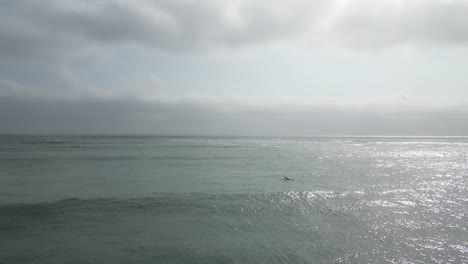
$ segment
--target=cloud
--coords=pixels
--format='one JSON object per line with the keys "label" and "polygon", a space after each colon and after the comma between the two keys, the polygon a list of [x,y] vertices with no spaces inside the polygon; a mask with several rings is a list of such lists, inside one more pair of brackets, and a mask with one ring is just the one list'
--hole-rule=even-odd
{"label": "cloud", "polygon": [[90,96],[64,99],[8,95],[0,98],[0,133],[28,133],[117,134],[199,134],[222,135],[464,135],[468,134],[468,124],[459,121],[468,119],[467,102],[451,103],[418,102],[414,100],[386,99],[318,99],[306,101],[298,99],[276,100],[258,98],[185,96],[170,100],[144,100],[136,98]]}
{"label": "cloud", "polygon": [[0,43],[0,52],[1,56],[46,57],[71,57],[88,54],[97,48],[105,49],[115,45],[136,44],[168,51],[180,51],[189,52],[204,51],[218,47],[239,47],[254,44],[263,44],[296,34],[311,20],[319,14],[322,4],[316,3],[312,6],[305,1],[297,0],[290,1],[286,4],[281,1],[271,1],[266,9],[261,1],[227,1],[223,2],[208,0],[195,1],[139,0],[132,1],[112,0],[87,1],[31,0],[20,1],[8,0],[0,2],[0,35],[3,39]]}
{"label": "cloud", "polygon": [[235,135],[462,135],[468,134],[468,125],[459,121],[468,119],[468,102],[461,99],[442,100],[441,98],[415,97],[400,94],[393,97],[298,97],[292,95],[273,96],[269,95],[260,96],[224,95],[204,94],[193,90],[185,92],[171,90],[157,75],[151,72],[137,72],[111,83],[109,87],[86,86],[80,78],[66,68],[43,68],[40,77],[49,80],[41,85],[37,80],[29,83],[4,78],[0,80],[0,133],[56,133],[89,134],[99,133],[130,134],[204,134]]}
{"label": "cloud", "polygon": [[466,47],[468,43],[468,19],[465,14],[468,10],[468,1],[460,0],[427,0],[405,1],[388,1],[384,0],[376,1],[356,0],[358,1],[348,1],[339,8],[341,10],[332,23],[329,34],[333,42],[343,43],[342,46],[364,50],[369,48],[378,49],[399,46],[459,46]]}
{"label": "cloud", "polygon": [[311,47],[324,47],[337,46],[349,49],[385,48],[403,45],[451,45],[467,47],[468,42],[468,2],[463,0],[427,0],[405,1],[383,0],[375,1],[365,0],[347,1],[343,0],[313,1],[300,0],[282,1],[231,0],[227,1],[199,0],[170,1],[166,0],[137,0],[133,1],[113,0],[78,0],[74,1],[60,0],[5,0],[0,3],[0,53],[1,57],[43,58],[52,59],[74,58],[111,50],[112,47],[122,45],[137,45],[172,52],[205,52],[223,49],[234,50],[252,47],[264,47],[270,45],[296,45],[302,43]]}
{"label": "cloud", "polygon": [[[92,78],[91,69],[79,64],[84,58],[87,65],[93,65],[99,57],[136,50],[146,54],[154,50],[172,54],[200,54],[249,50],[260,51],[270,48],[293,49],[341,49],[357,51],[382,50],[398,47],[468,47],[468,0],[423,0],[407,1],[385,0],[318,0],[265,1],[255,0],[136,0],[132,1],[116,0],[0,0],[0,125],[0,133],[112,133],[205,134],[264,134],[268,135],[297,134],[468,134],[468,127],[458,120],[467,120],[466,102],[439,102],[435,100],[417,100],[406,95],[399,98],[323,98],[271,97],[248,97],[237,95],[210,95],[199,93],[189,87],[185,87],[188,92],[174,92],[161,78],[150,72],[136,72],[121,65],[105,65],[125,75],[102,83]],[[199,78],[211,78],[208,74]]]}

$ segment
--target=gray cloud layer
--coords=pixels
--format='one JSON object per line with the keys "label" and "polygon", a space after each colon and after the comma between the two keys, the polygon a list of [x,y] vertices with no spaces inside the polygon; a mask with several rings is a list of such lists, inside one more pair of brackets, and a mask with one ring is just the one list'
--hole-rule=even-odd
{"label": "gray cloud layer", "polygon": [[[214,51],[241,51],[245,49],[259,50],[268,47],[338,48],[349,50],[387,49],[402,46],[431,46],[468,47],[468,0],[423,0],[405,1],[383,0],[318,0],[263,1],[257,0],[131,0],[2,0],[0,4],[0,123],[0,133],[99,133],[224,134],[292,135],[303,134],[415,134],[468,135],[468,126],[462,120],[468,120],[468,111],[464,105],[435,106],[434,102],[422,103],[409,102],[407,107],[401,108],[401,102],[387,103],[377,100],[371,105],[359,100],[355,103],[320,101],[304,103],[300,101],[273,101],[265,99],[211,97],[172,94],[156,80],[134,82],[122,87],[95,87],[82,83],[71,64],[81,58],[90,58],[91,64],[96,55],[117,52],[119,48],[133,47],[158,50],[169,53],[204,53]],[[11,65],[22,72],[13,74],[6,69]],[[33,73],[27,73],[28,66]]]}
{"label": "gray cloud layer", "polygon": [[335,46],[354,49],[383,48],[404,45],[447,45],[466,46],[468,42],[468,2],[461,0],[446,1],[440,0],[395,1],[391,0],[372,1],[368,0],[344,1],[340,0],[316,1],[297,0],[287,1],[257,1],[235,0],[224,1],[204,0],[179,0],[175,1],[163,0],[136,0],[132,1],[112,0],[77,0],[73,1],[59,0],[5,0],[0,2],[0,55],[26,57],[45,56],[49,59],[89,54],[96,50],[109,49],[110,45],[137,44],[173,52],[181,51],[194,52],[221,49],[235,49],[259,45],[290,44],[301,43],[307,46]]}
{"label": "gray cloud layer", "polygon": [[239,101],[207,101],[183,100],[176,102],[145,102],[133,99],[115,99],[89,98],[62,100],[35,98],[14,97],[0,98],[0,133],[61,133],[84,134],[102,133],[125,134],[194,134],[229,135],[468,135],[468,124],[459,120],[468,120],[467,105],[440,107],[427,106],[415,108],[412,104],[389,104],[385,106],[339,104],[339,106],[327,104],[291,105],[278,103],[270,104],[250,104]]}

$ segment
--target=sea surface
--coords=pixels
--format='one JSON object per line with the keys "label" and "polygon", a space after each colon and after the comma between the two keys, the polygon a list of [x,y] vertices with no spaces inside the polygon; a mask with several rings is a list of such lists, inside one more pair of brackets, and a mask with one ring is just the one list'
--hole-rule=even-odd
{"label": "sea surface", "polygon": [[[0,136],[0,263],[263,263],[468,263],[468,138],[434,137],[175,137],[149,136]],[[295,181],[280,180],[286,176]]]}

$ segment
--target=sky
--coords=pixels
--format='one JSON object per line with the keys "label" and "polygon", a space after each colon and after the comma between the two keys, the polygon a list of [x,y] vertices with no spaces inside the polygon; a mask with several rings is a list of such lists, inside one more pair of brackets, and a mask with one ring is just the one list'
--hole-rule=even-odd
{"label": "sky", "polygon": [[468,136],[468,5],[468,0],[288,0],[132,0],[1,0],[0,5],[0,134],[123,134],[304,136],[309,135],[379,135]]}

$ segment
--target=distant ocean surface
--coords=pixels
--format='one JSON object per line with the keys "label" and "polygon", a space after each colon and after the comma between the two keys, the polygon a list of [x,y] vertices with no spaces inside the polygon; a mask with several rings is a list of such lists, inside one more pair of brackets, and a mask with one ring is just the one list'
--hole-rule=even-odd
{"label": "distant ocean surface", "polygon": [[[468,263],[468,138],[404,137],[212,137],[104,136],[0,136],[0,263],[280,263]],[[280,180],[284,176],[295,179],[291,181]]]}

